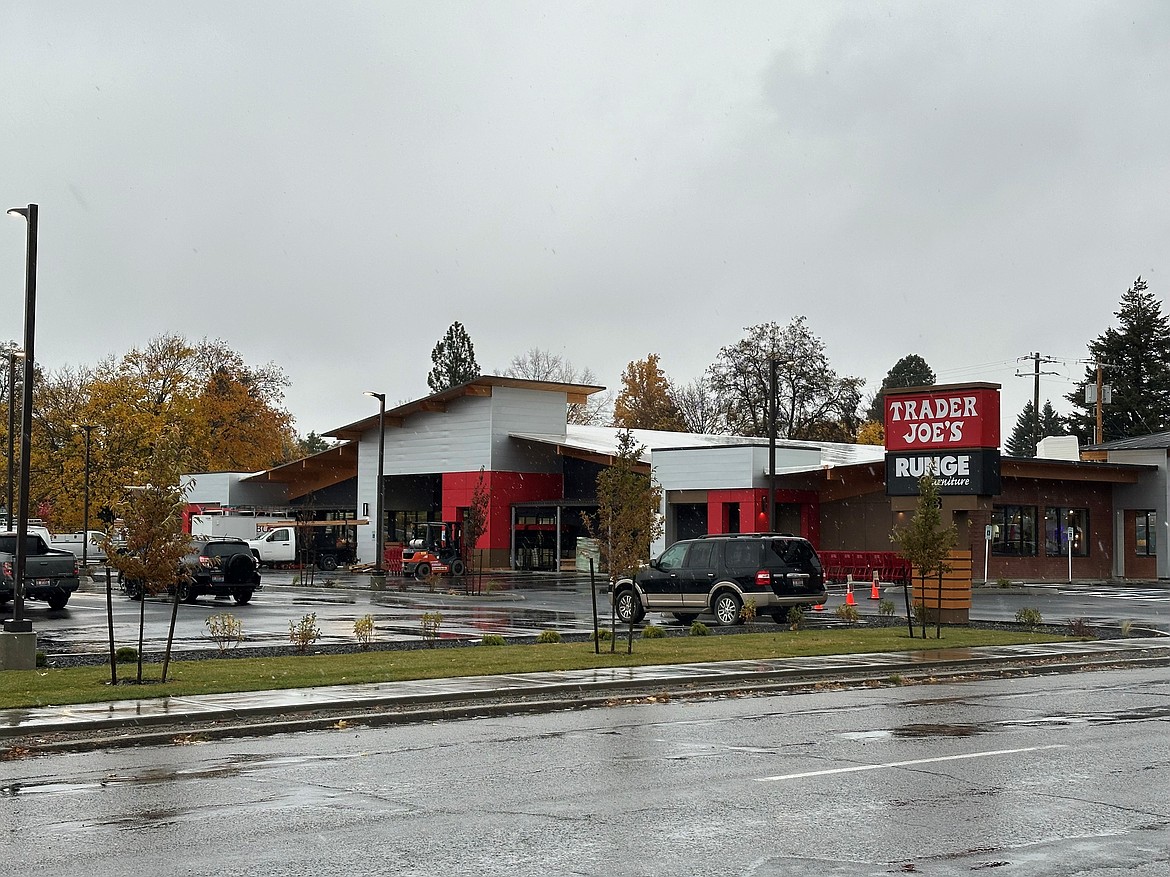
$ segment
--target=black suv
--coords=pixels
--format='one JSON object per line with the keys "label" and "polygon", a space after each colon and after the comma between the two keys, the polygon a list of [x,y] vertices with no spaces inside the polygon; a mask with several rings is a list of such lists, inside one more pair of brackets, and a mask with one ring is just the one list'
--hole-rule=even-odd
{"label": "black suv", "polygon": [[[257,562],[245,540],[226,537],[192,540],[190,550],[183,559],[173,588],[183,602],[194,603],[202,594],[211,594],[217,597],[231,597],[239,604],[246,604],[251,600],[254,592],[262,588]],[[124,586],[127,595],[134,600],[142,599],[143,590],[140,582],[128,581]]]}
{"label": "black suv", "polygon": [[786,623],[788,607],[818,605],[827,599],[822,566],[813,546],[806,539],[787,534],[721,534],[676,542],[632,579],[624,578],[614,583],[613,598],[617,616],[624,623],[641,621],[647,611],[671,612],[681,623],[691,623],[700,613],[711,612],[720,626],[740,623],[742,606],[750,598],[759,612],[771,614],[778,623]]}

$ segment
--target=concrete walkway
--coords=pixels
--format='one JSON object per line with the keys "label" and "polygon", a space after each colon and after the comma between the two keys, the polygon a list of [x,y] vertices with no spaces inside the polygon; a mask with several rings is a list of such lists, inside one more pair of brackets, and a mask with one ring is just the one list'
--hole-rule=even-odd
{"label": "concrete walkway", "polygon": [[0,738],[68,731],[133,728],[191,722],[228,721],[248,716],[304,713],[312,710],[399,707],[419,708],[472,702],[482,698],[531,696],[551,698],[566,696],[600,695],[617,690],[667,690],[681,686],[796,683],[820,680],[928,673],[935,669],[987,670],[1022,661],[1052,661],[1054,666],[1143,660],[1170,663],[1170,638],[1134,638],[1121,640],[963,648],[625,668],[614,668],[330,686],[311,688],[131,700],[37,708],[0,710]]}

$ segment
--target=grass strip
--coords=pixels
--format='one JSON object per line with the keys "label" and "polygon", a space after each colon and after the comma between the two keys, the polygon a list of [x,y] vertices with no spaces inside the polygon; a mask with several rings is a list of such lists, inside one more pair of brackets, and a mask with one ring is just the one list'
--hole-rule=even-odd
{"label": "grass strip", "polygon": [[109,665],[0,672],[0,708],[36,707],[105,701],[410,680],[600,668],[629,667],[876,652],[894,652],[1066,641],[1071,638],[1025,632],[959,628],[945,628],[942,639],[910,639],[905,628],[847,629],[634,640],[633,654],[626,654],[626,640],[620,634],[611,655],[608,642],[601,643],[601,654],[595,654],[592,642],[371,651],[344,655],[310,654],[263,658],[230,658],[172,662],[167,683],[160,683],[161,664],[145,663],[143,685],[122,683],[137,676],[134,663],[118,666],[119,686],[110,685]]}

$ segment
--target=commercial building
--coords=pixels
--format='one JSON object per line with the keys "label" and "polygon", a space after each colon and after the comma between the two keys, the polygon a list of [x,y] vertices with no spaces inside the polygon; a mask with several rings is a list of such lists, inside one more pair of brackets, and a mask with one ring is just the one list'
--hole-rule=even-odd
{"label": "commercial building", "polygon": [[[821,550],[890,551],[890,531],[908,520],[918,500],[904,485],[926,470],[946,480],[942,501],[943,518],[959,527],[960,545],[971,549],[977,579],[1056,580],[1165,577],[1170,569],[1159,529],[1166,522],[1168,435],[1159,447],[1100,446],[1085,459],[1061,442],[1043,442],[1035,460],[998,456],[998,386],[978,384],[907,391],[954,399],[910,410],[922,416],[891,447],[821,442],[777,441],[773,450],[764,438],[633,430],[641,468],[662,487],[664,535],[651,549],[654,554],[678,539],[706,533],[766,531],[772,495],[777,530],[806,536]],[[416,521],[461,521],[478,487],[488,495],[487,527],[479,545],[486,566],[553,570],[574,563],[579,539],[587,535],[581,516],[595,511],[596,476],[618,456],[618,429],[568,424],[566,411],[603,387],[483,376],[460,386],[397,407],[328,432],[341,444],[325,452],[260,473],[215,473],[192,476],[191,502],[200,506],[280,505],[311,517],[344,517],[358,522],[358,556],[369,563],[374,560],[378,490],[383,490],[384,532],[390,542],[406,539]],[[964,392],[988,409],[983,426],[950,443],[940,424],[962,420]],[[381,473],[378,468],[380,438],[385,438]],[[767,465],[774,452],[775,473]]]}

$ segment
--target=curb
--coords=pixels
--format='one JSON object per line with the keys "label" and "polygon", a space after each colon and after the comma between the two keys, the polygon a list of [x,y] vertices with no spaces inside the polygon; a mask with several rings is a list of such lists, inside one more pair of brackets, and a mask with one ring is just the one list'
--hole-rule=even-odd
{"label": "curb", "polygon": [[[1152,653],[1140,647],[1107,653],[1095,652],[1074,653],[1066,656],[979,657],[926,664],[911,660],[842,676],[840,669],[785,669],[737,672],[680,679],[632,679],[554,684],[521,691],[512,690],[496,695],[480,692],[446,694],[382,695],[301,705],[267,705],[131,718],[113,717],[80,721],[66,726],[0,728],[0,739],[28,738],[61,733],[124,730],[124,735],[29,743],[0,750],[0,760],[12,753],[31,754],[182,742],[307,731],[413,723],[596,708],[627,700],[635,701],[654,691],[666,698],[696,698],[722,696],[735,692],[783,694],[807,692],[830,684],[839,688],[879,687],[896,675],[910,680],[959,681],[971,677],[1031,675],[1138,666],[1170,666],[1170,652]],[[232,720],[264,716],[288,716],[272,722],[231,724]],[[151,731],[152,727],[185,723],[199,723],[190,730]]]}

